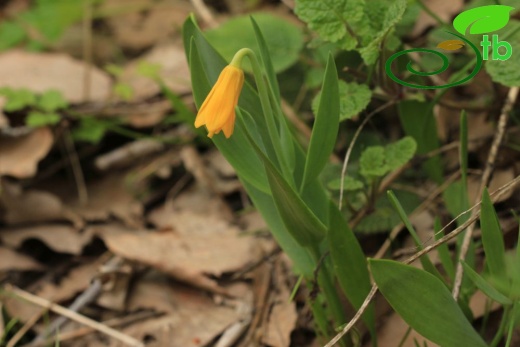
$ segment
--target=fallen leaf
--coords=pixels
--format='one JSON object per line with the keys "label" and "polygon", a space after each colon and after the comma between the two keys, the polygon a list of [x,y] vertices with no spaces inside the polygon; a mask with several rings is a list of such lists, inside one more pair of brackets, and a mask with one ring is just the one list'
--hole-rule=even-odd
{"label": "fallen leaf", "polygon": [[[495,170],[492,177],[490,182],[487,187],[489,192],[492,193],[504,185],[512,181],[515,177],[514,168],[503,170]],[[478,192],[480,188],[481,180],[480,176],[468,176],[468,193],[470,202],[476,201]],[[510,198],[515,190],[508,190],[495,202],[498,203],[504,201]],[[478,197],[480,201],[481,197]]]}
{"label": "fallen leaf", "polygon": [[[39,289],[33,293],[37,296],[59,303],[72,298],[78,293],[84,290],[89,286],[92,279],[98,272],[101,262],[99,260],[75,267],[57,284],[49,282],[43,283]],[[12,317],[15,317],[23,323],[42,310],[42,308],[23,301],[16,298],[7,298],[4,303],[7,310]]]}
{"label": "fallen leaf", "polygon": [[[11,50],[0,54],[0,87],[25,88],[35,93],[42,93],[52,88],[61,92],[64,98],[71,103],[79,103],[89,101],[97,101],[102,102],[107,100],[111,93],[112,83],[110,77],[104,72],[93,66],[88,66],[85,62],[74,59],[67,55],[59,53],[34,53],[17,50]],[[90,75],[90,87],[89,94],[85,92],[84,76],[88,68]]]}
{"label": "fallen leaf", "polygon": [[72,194],[70,187],[65,186],[57,187],[57,193],[70,210],[82,217],[87,221],[106,221],[110,216],[114,216],[122,221],[127,225],[135,227],[140,226],[143,209],[142,204],[132,195],[131,191],[135,191],[136,187],[130,187],[126,179],[128,173],[124,172],[115,172],[106,175],[97,180],[89,182],[87,186],[88,194],[88,200],[86,204],[81,204],[78,200],[74,190]]}
{"label": "fallen leaf", "polygon": [[240,313],[235,308],[224,305],[216,305],[212,299],[205,294],[191,288],[170,282],[156,275],[155,278],[145,278],[140,280],[133,290],[128,302],[128,310],[149,309],[167,313],[165,316],[148,320],[134,324],[122,330],[123,332],[141,340],[146,336],[154,340],[157,346],[164,345],[172,347],[199,346],[207,345],[228,326],[239,318]]}
{"label": "fallen leaf", "polygon": [[[26,135],[14,137],[0,136],[0,177],[4,175],[8,175],[20,178],[26,178],[36,175],[38,162],[46,156],[52,147],[53,141],[53,136],[50,128],[42,127],[35,130]],[[3,68],[0,61],[0,70]],[[3,74],[0,72],[0,76]]]}
{"label": "fallen leaf", "polygon": [[0,204],[5,208],[5,214],[2,220],[9,225],[14,225],[36,223],[41,222],[64,221],[71,221],[77,227],[82,225],[81,221],[72,213],[66,208],[58,197],[46,191],[34,190],[23,191],[19,185],[2,181],[1,183],[2,193],[0,196]]}
{"label": "fallen leaf", "polygon": [[133,4],[129,4],[127,0],[109,0],[103,2],[100,11],[105,11],[109,13],[122,13],[119,15],[112,15],[107,18],[108,25],[112,30],[118,45],[118,46],[136,50],[141,50],[151,46],[167,38],[180,29],[181,24],[193,9],[187,2],[181,1],[164,0],[154,1],[143,1]]}
{"label": "fallen leaf", "polygon": [[178,95],[180,95],[191,92],[191,86],[189,68],[186,61],[184,50],[181,43],[172,43],[159,45],[154,48],[148,53],[129,63],[125,68],[119,82],[129,85],[133,91],[132,101],[138,101],[147,99],[159,93],[161,88],[154,80],[139,73],[139,68],[143,63],[159,66],[158,75],[168,88]]}
{"label": "fallen leaf", "polygon": [[130,230],[115,226],[110,227],[96,228],[96,233],[102,238],[109,249],[119,256],[145,264],[166,273],[179,280],[210,291],[225,293],[214,280],[205,275],[221,276],[223,273],[236,271],[255,259],[252,253],[253,239],[249,237],[241,236],[239,230],[223,220],[210,216],[203,217],[187,211],[173,213],[174,225],[173,230],[159,232],[140,230]]}
{"label": "fallen leaf", "polygon": [[3,259],[0,262],[0,272],[13,271],[42,271],[45,267],[32,258],[30,257],[14,251],[12,249],[0,246],[0,259]]}
{"label": "fallen leaf", "polygon": [[28,227],[19,227],[5,228],[0,231],[0,239],[5,244],[12,248],[19,248],[23,242],[29,239],[37,239],[44,243],[48,247],[56,252],[80,255],[84,247],[92,241],[92,234],[87,231],[82,232],[73,227],[66,225],[52,224],[50,225],[40,225]]}

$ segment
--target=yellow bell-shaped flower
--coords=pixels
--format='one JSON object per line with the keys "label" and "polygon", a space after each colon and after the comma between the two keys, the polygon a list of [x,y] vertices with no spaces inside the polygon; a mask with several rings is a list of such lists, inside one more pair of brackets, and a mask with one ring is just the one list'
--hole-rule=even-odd
{"label": "yellow bell-shaped flower", "polygon": [[208,131],[208,137],[212,138],[213,134],[217,134],[222,130],[227,139],[233,134],[235,119],[235,110],[244,81],[244,74],[243,70],[233,65],[229,65],[224,68],[215,84],[206,98],[199,110],[195,120],[195,128],[205,125]]}

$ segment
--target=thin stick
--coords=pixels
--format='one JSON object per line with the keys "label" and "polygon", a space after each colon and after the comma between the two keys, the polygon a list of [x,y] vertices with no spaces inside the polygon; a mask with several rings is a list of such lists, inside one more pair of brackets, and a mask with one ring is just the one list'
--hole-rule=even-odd
{"label": "thin stick", "polygon": [[77,189],[79,203],[82,205],[86,205],[88,201],[88,192],[85,181],[79,158],[71,135],[68,129],[65,129],[63,133],[63,139],[66,150],[69,157],[70,162]]}
{"label": "thin stick", "polygon": [[211,28],[215,28],[218,24],[216,20],[214,18],[210,10],[209,9],[202,0],[190,0],[190,1],[195,9],[195,11],[207,25]]}
{"label": "thin stick", "polygon": [[[61,333],[53,338],[49,338],[45,341],[35,342],[27,344],[21,347],[43,347],[51,344],[57,342],[63,342],[69,340],[78,338],[89,334],[96,331],[95,329],[91,327],[85,326],[72,331]],[[133,315],[120,318],[111,319],[101,323],[110,327],[119,326],[123,326],[143,319],[155,317],[160,315],[159,313],[150,311],[146,311],[142,312],[139,312]]]}
{"label": "thin stick", "polygon": [[[469,225],[479,218],[480,214],[480,210],[479,208],[477,213],[476,213],[462,225],[440,239],[416,253],[404,262],[406,265],[411,263],[423,255],[428,253],[437,247],[447,242],[455,237],[465,230]],[[351,320],[332,340],[327,343],[324,347],[332,347],[356,324],[366,310],[378,289],[376,284],[373,284],[371,290],[365,299],[362,305]],[[520,181],[520,175],[513,180],[504,185],[496,191],[491,194],[492,200],[494,203],[503,195],[514,188]],[[438,232],[443,232],[447,227],[459,218],[459,215]],[[479,203],[461,214],[462,215],[478,207],[481,204]]]}
{"label": "thin stick", "polygon": [[22,328],[18,330],[14,336],[10,339],[6,346],[7,347],[14,347],[23,337],[36,323],[47,310],[45,309],[36,313],[32,316],[30,318],[23,326]]}
{"label": "thin stick", "polygon": [[391,100],[376,109],[366,116],[366,117],[356,131],[347,151],[344,159],[343,164],[340,181],[340,189],[339,206],[339,210],[343,209],[342,208],[342,204],[344,191],[344,179],[346,175],[349,159],[354,146],[361,132],[364,127],[373,116],[388,107],[392,105],[397,101]]}
{"label": "thin stick", "polygon": [[46,308],[56,313],[64,316],[79,323],[92,328],[124,343],[125,345],[137,347],[144,347],[144,344],[138,340],[132,337],[118,331],[78,313],[71,311],[60,305],[53,303],[46,299],[39,297],[14,286],[7,284],[4,288],[5,293],[13,295],[35,305]]}
{"label": "thin stick", "polygon": [[[492,145],[487,160],[485,169],[481,181],[476,201],[478,201],[482,195],[485,188],[488,185],[500,145],[502,142],[509,114],[517,98],[519,90],[518,86],[510,89],[502,109],[498,124],[497,131],[493,140]],[[455,275],[454,284],[452,290],[452,295],[455,300],[457,300],[460,292],[464,270],[462,263],[466,256],[471,242],[473,232],[476,224],[472,223],[465,234],[461,247]],[[473,210],[472,216],[475,212]]]}

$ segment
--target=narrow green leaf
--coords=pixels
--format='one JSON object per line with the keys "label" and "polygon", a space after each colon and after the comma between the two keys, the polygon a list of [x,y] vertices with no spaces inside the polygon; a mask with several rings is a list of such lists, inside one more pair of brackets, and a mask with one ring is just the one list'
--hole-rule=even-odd
{"label": "narrow green leaf", "polygon": [[[437,247],[438,254],[441,262],[445,271],[449,278],[453,280],[455,275],[455,269],[453,261],[447,245],[445,242]],[[439,218],[435,218],[434,224],[435,240],[438,240],[444,236],[440,231],[442,229]]]}
{"label": "narrow green leaf", "polygon": [[270,190],[278,210],[287,229],[298,242],[303,246],[307,246],[316,245],[325,235],[327,231],[326,226],[321,222],[284,178],[269,159],[258,146],[251,136],[246,133],[247,138],[251,147],[252,147],[263,162],[269,183]]}
{"label": "narrow green leaf", "polygon": [[247,181],[243,180],[242,181],[254,205],[259,211],[269,227],[274,238],[281,248],[290,258],[294,264],[295,272],[303,275],[308,280],[312,280],[314,276],[314,270],[316,265],[309,252],[298,243],[289,231],[281,217],[274,200],[272,196],[257,189]]}
{"label": "narrow green leaf", "polygon": [[272,63],[271,56],[268,46],[260,28],[257,22],[253,16],[251,16],[250,19],[253,26],[255,35],[259,49],[260,55],[261,60],[264,66],[266,72],[267,78],[272,88],[274,94],[276,98],[280,99],[280,94],[278,82],[276,76],[275,70]]}
{"label": "narrow green leaf", "polygon": [[468,133],[467,114],[465,110],[462,109],[460,119],[460,141],[459,154],[460,168],[462,180],[463,187],[467,189],[467,179],[468,157]]}
{"label": "narrow green leaf", "polygon": [[[359,309],[371,288],[370,279],[365,256],[356,237],[335,205],[331,202],[330,211],[330,225],[328,233],[328,239],[330,252],[335,272],[341,287],[347,298],[356,310]],[[362,317],[372,333],[375,333],[375,309],[372,304]]]}
{"label": "narrow green leaf", "polygon": [[273,63],[271,57],[271,53],[264,37],[256,20],[251,15],[250,19],[254,29],[256,39],[259,49],[261,61],[267,76],[268,87],[268,91],[270,95],[270,100],[280,128],[280,139],[284,156],[287,163],[290,168],[294,168],[295,164],[295,151],[293,143],[293,138],[288,127],[285,117],[282,112],[280,102],[280,94],[279,87]]}
{"label": "narrow green leaf", "polygon": [[506,275],[505,252],[505,248],[503,240],[503,236],[498,219],[487,189],[485,189],[482,197],[481,214],[480,220],[482,236],[482,242],[486,257],[486,262],[491,275],[497,277],[497,279],[505,279]]}
{"label": "narrow green leaf", "polygon": [[340,106],[338,84],[338,79],[335,62],[331,53],[327,63],[322,89],[322,94],[318,111],[313,128],[306,161],[302,183],[302,188],[318,176],[327,162],[334,148],[339,127],[339,112]]}
{"label": "narrow green leaf", "polygon": [[461,260],[464,268],[465,273],[476,286],[487,296],[493,300],[503,305],[511,305],[512,301],[504,295],[502,294],[474,270],[468,265],[465,261]]}
{"label": "narrow green leaf", "polygon": [[[417,233],[411,223],[407,215],[396,196],[392,191],[388,191],[387,194],[389,199],[402,220],[413,239],[418,249],[421,250],[424,248],[420,239]],[[428,255],[424,254],[420,259],[421,264],[424,269],[437,277],[442,280],[442,277],[436,268],[431,261]]]}
{"label": "narrow green leaf", "polygon": [[[406,134],[413,137],[417,143],[417,154],[425,154],[440,147],[437,135],[437,128],[435,118],[433,114],[433,104],[429,103],[412,100],[406,100],[400,102],[398,106],[400,119]],[[424,169],[433,180],[438,183],[443,183],[443,176],[442,165],[439,155],[435,155],[423,164]]]}
{"label": "narrow green leaf", "polygon": [[458,347],[462,346],[487,347],[486,344],[474,329],[454,300],[451,294],[442,281],[425,271],[393,261],[370,259],[369,263],[372,275],[382,294],[397,313],[416,331],[429,340],[443,347]]}

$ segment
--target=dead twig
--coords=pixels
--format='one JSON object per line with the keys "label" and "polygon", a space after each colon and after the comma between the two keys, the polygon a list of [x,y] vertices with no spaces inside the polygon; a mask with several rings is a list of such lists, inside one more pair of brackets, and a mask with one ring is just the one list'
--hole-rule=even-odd
{"label": "dead twig", "polygon": [[[512,87],[509,91],[500,116],[497,129],[487,160],[485,169],[481,179],[481,182],[476,200],[480,199],[486,186],[488,185],[500,145],[501,145],[509,115],[516,100],[519,92],[519,87]],[[464,260],[470,246],[473,232],[475,227],[475,223],[469,224],[469,227],[464,236],[459,255],[454,282],[452,290],[452,295],[455,300],[458,298],[462,282],[463,274],[462,260]],[[476,212],[473,211],[472,216]]]}
{"label": "dead twig", "polygon": [[85,316],[70,310],[62,306],[45,299],[37,296],[8,284],[4,288],[4,293],[7,295],[12,295],[28,302],[34,305],[42,307],[82,324],[120,341],[125,345],[136,347],[144,347],[144,344],[140,341],[134,338],[109,327],[106,325],[91,319]]}

